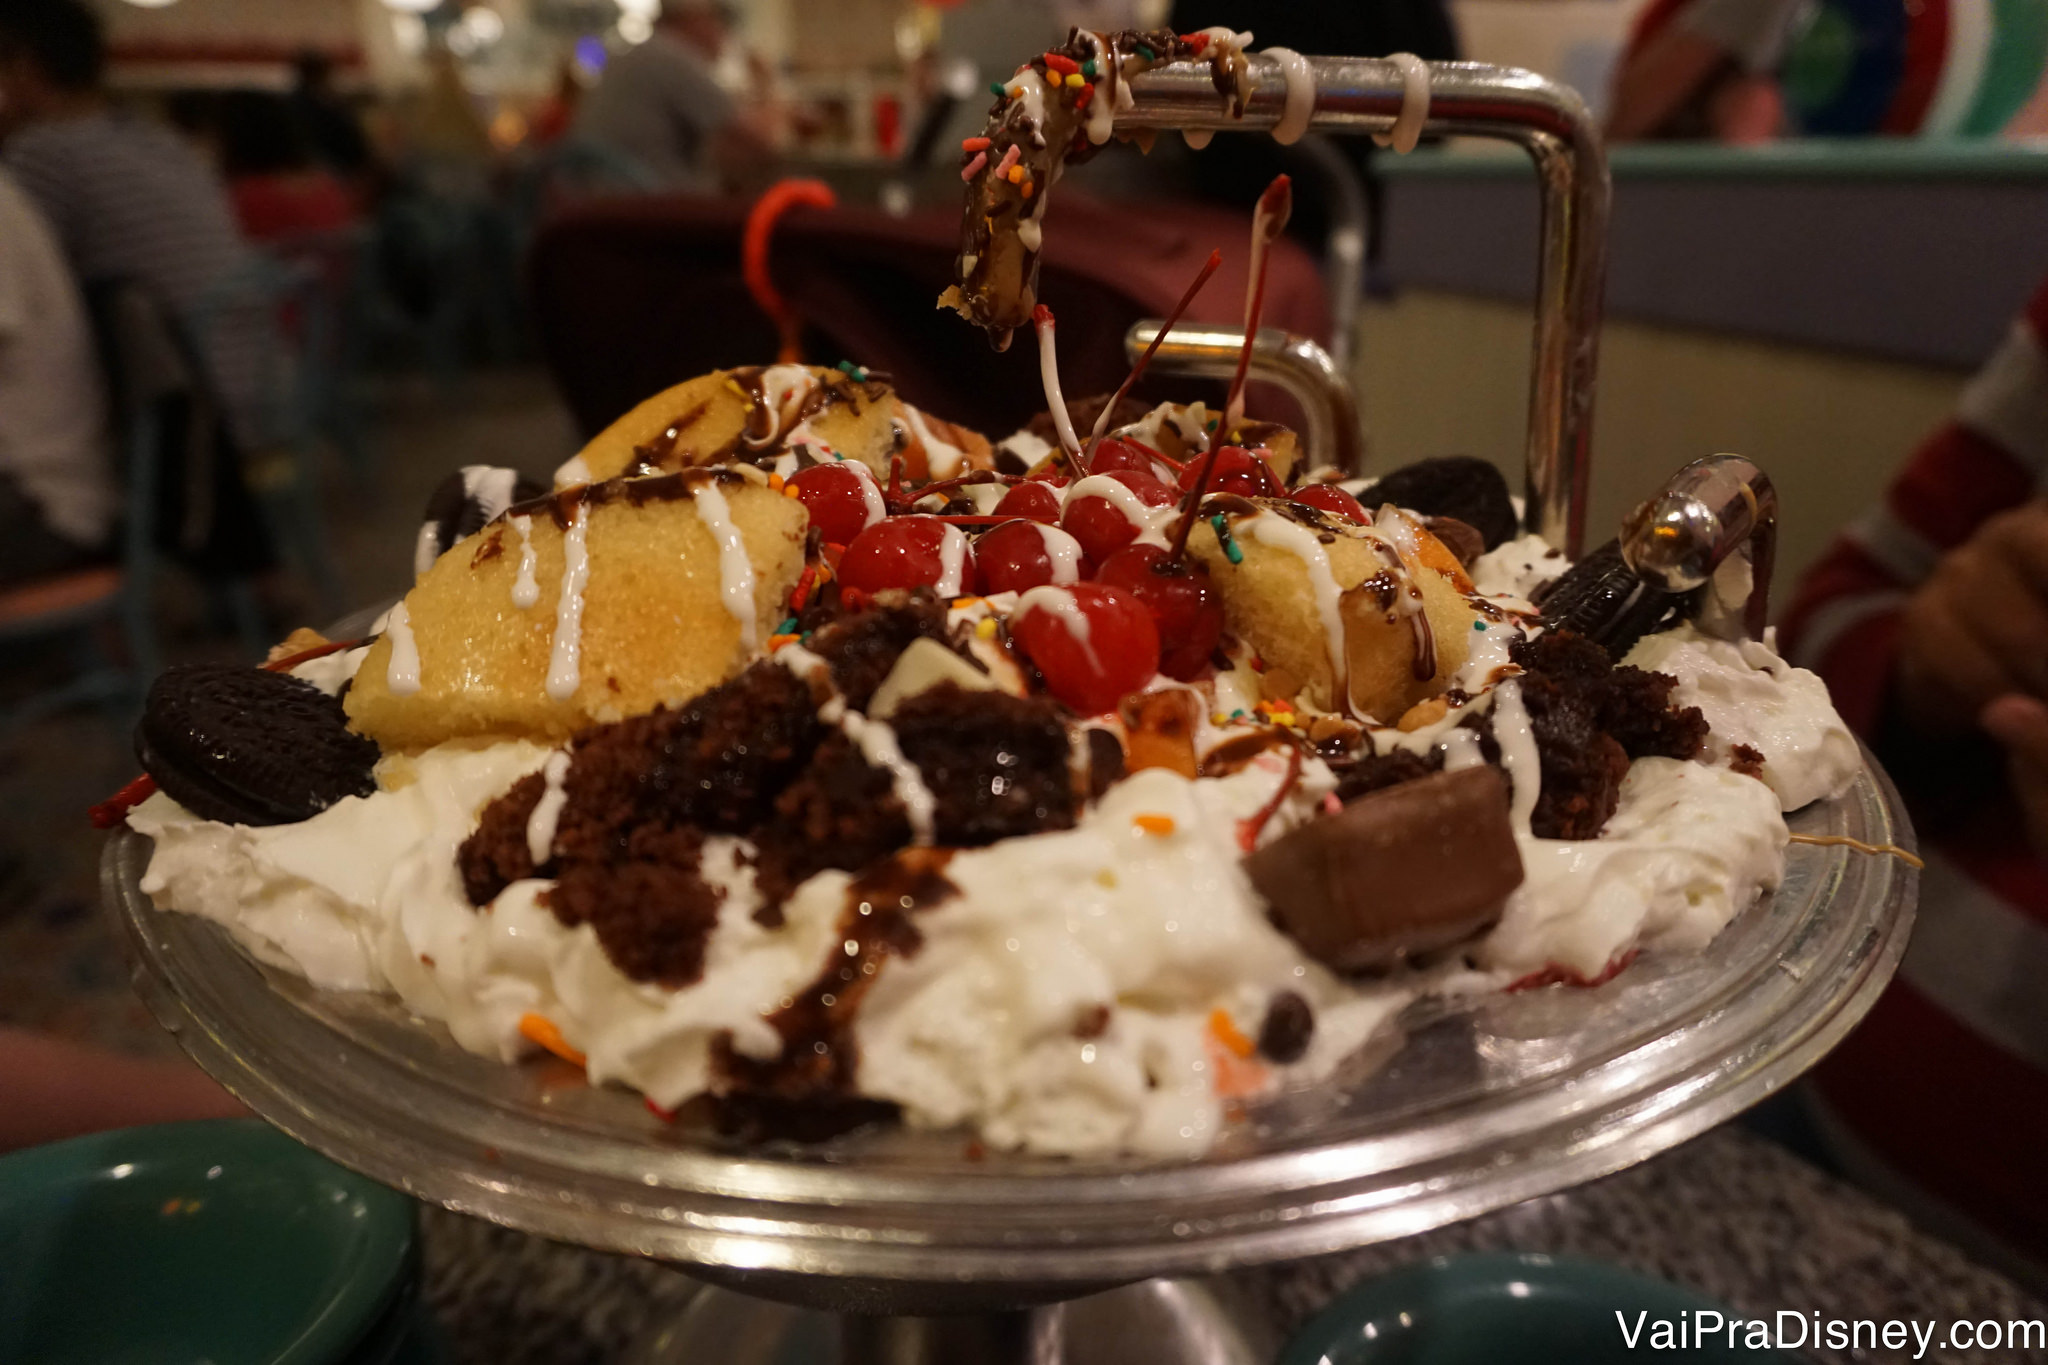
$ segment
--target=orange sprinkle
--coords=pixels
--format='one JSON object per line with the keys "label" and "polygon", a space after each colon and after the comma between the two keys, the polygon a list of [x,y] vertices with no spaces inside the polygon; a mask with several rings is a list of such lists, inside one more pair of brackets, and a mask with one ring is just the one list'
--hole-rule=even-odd
{"label": "orange sprinkle", "polygon": [[519,1032],[530,1042],[579,1067],[586,1066],[586,1054],[570,1046],[555,1023],[542,1016],[529,1012],[522,1015],[518,1024]]}
{"label": "orange sprinkle", "polygon": [[972,136],[962,140],[961,146],[962,150],[970,152],[983,151],[989,148],[991,144],[990,139],[984,136]]}
{"label": "orange sprinkle", "polygon": [[1020,191],[1021,197],[1028,199],[1032,196],[1035,190],[1035,184],[1028,179],[1023,181],[1020,187]]}
{"label": "orange sprinkle", "polygon": [[1012,164],[1006,173],[1006,179],[1013,184],[1021,183],[1024,177],[1022,165]]}
{"label": "orange sprinkle", "polygon": [[780,491],[785,487],[786,482],[782,476],[778,474],[770,473],[768,480],[768,486],[775,491]]}
{"label": "orange sprinkle", "polygon": [[1256,1050],[1255,1044],[1237,1028],[1226,1010],[1219,1007],[1213,1010],[1208,1020],[1208,1026],[1212,1034],[1237,1057],[1243,1059],[1250,1059]]}
{"label": "orange sprinkle", "polygon": [[1212,1033],[1206,1038],[1206,1048],[1213,1078],[1211,1087],[1219,1097],[1227,1101],[1249,1098],[1262,1094],[1269,1084],[1270,1074],[1267,1068],[1257,1061],[1238,1056],[1228,1045]]}
{"label": "orange sprinkle", "polygon": [[1150,813],[1133,816],[1133,824],[1140,830],[1148,834],[1162,836],[1170,835],[1175,832],[1176,824],[1171,816]]}
{"label": "orange sprinkle", "polygon": [[798,633],[771,635],[766,646],[771,653],[785,646],[797,642],[801,637]]}
{"label": "orange sprinkle", "polygon": [[797,499],[800,495],[793,482],[784,481],[780,490],[784,496]]}

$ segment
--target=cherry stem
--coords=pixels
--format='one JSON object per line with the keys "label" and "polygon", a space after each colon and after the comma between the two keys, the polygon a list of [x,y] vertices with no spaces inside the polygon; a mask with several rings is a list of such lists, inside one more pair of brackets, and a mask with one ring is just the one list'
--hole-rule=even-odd
{"label": "cherry stem", "polygon": [[1182,513],[1171,554],[1165,564],[1177,564],[1184,555],[1190,534],[1213,472],[1213,467],[1222,448],[1222,444],[1213,444],[1203,457],[1201,472]]}
{"label": "cherry stem", "polygon": [[916,503],[932,496],[944,496],[963,487],[987,484],[993,482],[1014,486],[1025,481],[1024,476],[1005,474],[996,471],[981,470],[942,481],[936,481],[904,491],[896,485],[885,491],[885,502],[893,516],[911,510]]}
{"label": "cherry stem", "polygon": [[1271,243],[1276,240],[1291,215],[1291,179],[1284,174],[1276,177],[1262,194],[1255,212],[1251,247],[1252,259],[1242,346],[1227,398],[1221,436],[1233,431],[1243,419],[1243,393],[1264,303]]}
{"label": "cherry stem", "polygon": [[1094,455],[1116,408],[1141,376],[1156,353],[1204,285],[1220,266],[1222,259],[1220,250],[1214,250],[1122,383],[1097,417],[1082,462],[1091,466]]}

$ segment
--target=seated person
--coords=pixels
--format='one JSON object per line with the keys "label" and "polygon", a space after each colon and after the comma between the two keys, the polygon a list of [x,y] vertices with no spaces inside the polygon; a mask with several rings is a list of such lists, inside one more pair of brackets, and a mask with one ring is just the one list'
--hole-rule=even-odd
{"label": "seated person", "polygon": [[241,231],[251,241],[270,243],[341,230],[356,222],[360,211],[356,195],[336,173],[315,161],[310,141],[285,97],[259,91],[239,90],[225,93],[218,102],[215,124],[221,167]]}
{"label": "seated person", "polygon": [[2042,287],[2004,345],[1964,391],[1955,419],[1926,439],[1897,476],[1880,505],[1850,527],[1805,577],[1784,624],[1791,657],[1825,675],[1841,712],[1875,749],[1906,797],[1926,855],[1918,922],[1899,976],[1865,1022],[1815,1074],[1821,1131],[1848,1170],[1944,1234],[2039,1285],[2048,1279],[2048,1178],[2037,1144],[2048,1104],[2048,818],[2048,507],[2040,483],[2048,471],[2048,289]]}
{"label": "seated person", "polygon": [[721,7],[709,0],[665,0],[651,37],[611,60],[597,87],[582,98],[573,125],[573,137],[622,156],[657,189],[714,193],[725,183],[742,178],[770,153],[769,112],[743,110],[715,79],[713,68],[728,41],[728,26]]}
{"label": "seated person", "polygon": [[105,397],[90,330],[75,282],[46,223],[11,178],[0,169],[0,526],[0,589],[85,566],[103,558],[118,500],[110,471]]}
{"label": "seated person", "polygon": [[1653,0],[1640,13],[1615,72],[1606,130],[1610,141],[1646,139],[1698,139],[1745,145],[1779,137],[1785,124],[1784,99],[1775,75],[1800,9],[1800,0]]}

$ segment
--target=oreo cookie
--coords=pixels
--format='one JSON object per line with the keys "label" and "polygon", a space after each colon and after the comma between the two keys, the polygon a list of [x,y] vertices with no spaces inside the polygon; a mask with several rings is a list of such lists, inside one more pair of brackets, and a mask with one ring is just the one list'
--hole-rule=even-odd
{"label": "oreo cookie", "polygon": [[381,752],[375,742],[348,729],[342,703],[309,683],[286,674],[235,666],[203,665],[168,668],[152,685],[135,736],[136,757],[161,790],[201,818],[248,825],[279,825],[305,820],[348,796],[367,796],[377,789],[372,771]]}
{"label": "oreo cookie", "polygon": [[473,465],[461,468],[443,480],[430,496],[416,545],[415,573],[424,574],[441,554],[464,538],[475,533],[516,503],[545,495],[547,489],[509,468]]}
{"label": "oreo cookie", "polygon": [[1689,615],[1697,600],[1697,593],[1672,594],[1643,580],[1623,559],[1617,540],[1610,540],[1583,558],[1545,590],[1536,602],[1546,624],[1555,629],[1568,629],[1602,644],[1614,658],[1620,658],[1644,635],[1655,630],[1672,614]]}
{"label": "oreo cookie", "polygon": [[1431,457],[1402,467],[1376,480],[1360,497],[1369,508],[1388,502],[1426,516],[1456,519],[1478,531],[1487,552],[1519,534],[1519,522],[1507,482],[1495,466],[1474,456]]}

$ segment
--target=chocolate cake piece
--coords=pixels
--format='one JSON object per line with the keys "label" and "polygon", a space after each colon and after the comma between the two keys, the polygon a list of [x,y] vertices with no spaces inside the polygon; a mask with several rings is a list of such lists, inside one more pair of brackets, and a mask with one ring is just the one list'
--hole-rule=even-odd
{"label": "chocolate cake piece", "polygon": [[873,606],[842,617],[814,634],[807,647],[827,662],[835,687],[851,709],[863,711],[904,650],[918,638],[930,638],[945,643],[947,606],[928,591],[908,592],[891,591],[876,595]]}
{"label": "chocolate cake piece", "polygon": [[534,773],[520,779],[510,790],[484,807],[477,829],[457,848],[457,864],[467,898],[473,906],[487,905],[514,881],[546,873],[532,862],[528,836],[528,822],[544,791],[546,782],[541,774]]}
{"label": "chocolate cake piece", "polygon": [[1057,704],[1043,697],[1018,698],[1002,692],[972,691],[945,682],[904,700],[891,719],[902,754],[915,765],[935,800],[935,842],[954,847],[980,846],[1006,838],[1073,827],[1077,803],[1071,771],[1071,744]]}
{"label": "chocolate cake piece", "polygon": [[723,891],[704,882],[699,869],[704,837],[694,829],[643,827],[630,835],[626,858],[614,861],[566,861],[544,902],[566,928],[590,923],[609,960],[628,978],[678,990],[701,979],[709,936],[716,927]]}
{"label": "chocolate cake piece", "polygon": [[1496,767],[1477,766],[1398,783],[1354,800],[1335,813],[1313,819],[1244,858],[1244,866],[1278,926],[1324,964],[1345,972],[1388,969],[1414,956],[1450,946],[1492,926],[1507,895],[1523,881],[1523,870],[1510,822],[1508,783]]}
{"label": "chocolate cake piece", "polygon": [[914,832],[888,772],[869,764],[857,745],[843,733],[833,733],[817,748],[807,768],[778,796],[772,819],[757,833],[757,881],[772,923],[780,905],[804,880],[827,868],[860,869],[910,844]]}
{"label": "chocolate cake piece", "polygon": [[745,833],[769,817],[776,796],[802,769],[828,729],[817,717],[810,686],[774,661],[760,661],[676,711],[664,709],[587,731],[575,744],[574,759],[564,784],[567,800],[558,827],[555,850],[564,857],[601,858],[615,853],[622,832],[640,825],[694,824],[709,832]]}
{"label": "chocolate cake piece", "polygon": [[1429,776],[1443,769],[1442,752],[1434,748],[1425,756],[1403,749],[1394,749],[1386,753],[1362,755],[1340,778],[1336,791],[1339,800],[1346,803],[1376,791]]}
{"label": "chocolate cake piece", "polygon": [[368,796],[377,789],[373,771],[381,753],[375,742],[349,729],[341,702],[309,683],[283,673],[239,666],[194,665],[169,668],[152,683],[133,740],[142,767],[171,798],[204,819],[255,826],[302,822],[348,796]]}
{"label": "chocolate cake piece", "polygon": [[1631,759],[1646,756],[1690,758],[1699,751],[1709,727],[1698,708],[1672,706],[1669,698],[1677,680],[1635,668],[1615,669],[1605,648],[1571,631],[1555,630],[1515,644],[1511,657],[1527,671],[1519,684],[1541,760],[1542,789],[1531,818],[1532,833],[1545,838],[1582,839],[1596,837],[1614,811]]}

